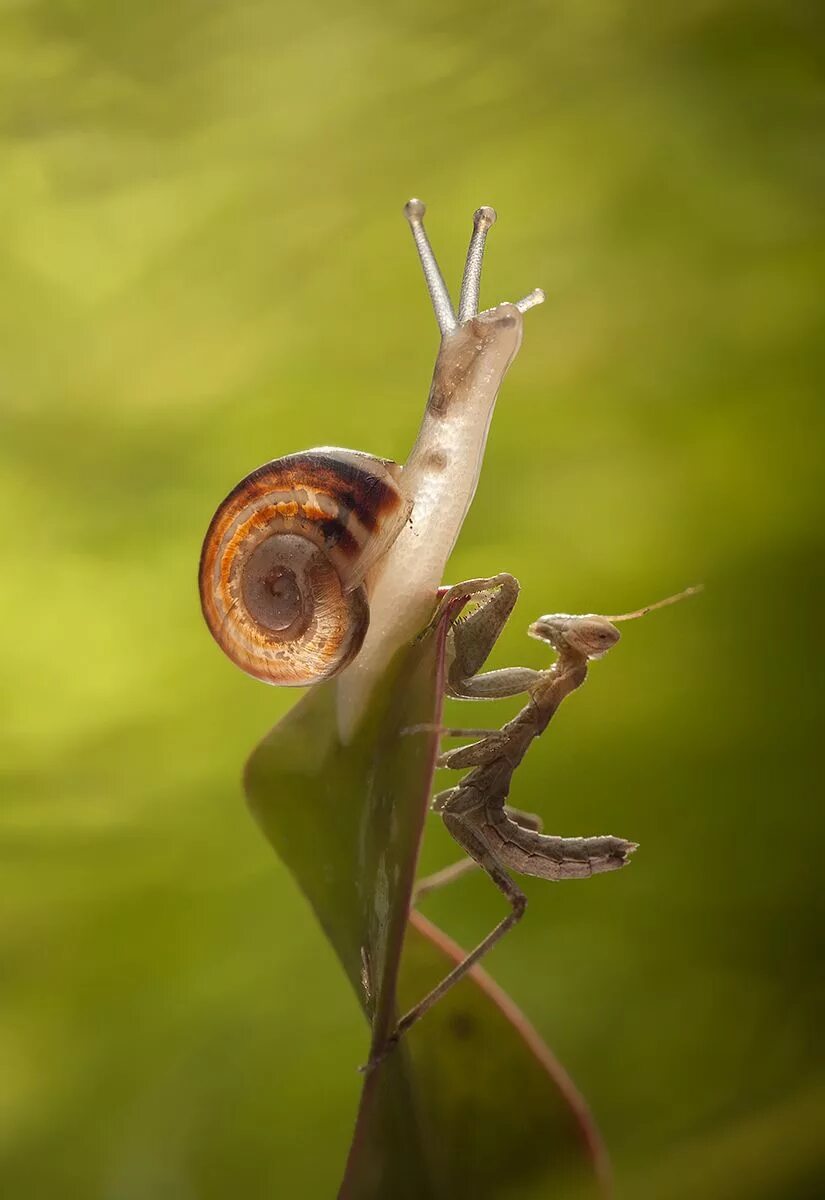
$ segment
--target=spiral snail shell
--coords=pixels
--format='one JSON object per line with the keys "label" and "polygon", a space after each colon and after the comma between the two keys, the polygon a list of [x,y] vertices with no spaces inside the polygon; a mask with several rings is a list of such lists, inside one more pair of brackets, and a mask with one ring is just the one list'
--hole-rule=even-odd
{"label": "spiral snail shell", "polygon": [[202,611],[212,635],[232,661],[251,676],[276,685],[301,686],[321,681],[342,670],[358,653],[370,624],[366,576],[396,538],[412,508],[398,484],[398,465],[354,450],[319,448],[281,458],[261,466],[240,482],[220,505],[208,529],[201,554],[199,582]]}

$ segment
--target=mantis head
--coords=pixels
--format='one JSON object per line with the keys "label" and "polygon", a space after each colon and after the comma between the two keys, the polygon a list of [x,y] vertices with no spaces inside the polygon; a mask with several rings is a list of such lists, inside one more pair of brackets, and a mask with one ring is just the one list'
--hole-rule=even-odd
{"label": "mantis head", "polygon": [[529,636],[547,642],[560,654],[572,651],[575,655],[590,659],[599,659],[620,639],[620,633],[608,619],[597,615],[546,614],[531,624],[528,630]]}
{"label": "mantis head", "polygon": [[639,618],[650,612],[677,602],[702,590],[700,586],[694,586],[674,595],[629,613],[607,616],[592,614],[579,615],[561,614],[546,614],[531,624],[528,630],[529,636],[548,643],[560,654],[569,654],[590,660],[602,658],[620,638],[620,631],[615,627],[616,623]]}

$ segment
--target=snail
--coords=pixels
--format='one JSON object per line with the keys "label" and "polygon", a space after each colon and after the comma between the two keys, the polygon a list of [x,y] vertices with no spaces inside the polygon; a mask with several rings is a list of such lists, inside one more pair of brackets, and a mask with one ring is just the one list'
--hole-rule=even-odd
{"label": "snail", "polygon": [[405,207],[442,338],[419,437],[404,466],[360,451],[323,447],[279,458],[256,469],[229,492],[209,525],[201,555],[199,580],[202,611],[213,637],[233,662],[252,676],[273,684],[302,687],[339,675],[339,724],[344,735],[356,724],[374,680],[395,650],[416,633],[431,615],[443,572],[476,488],[492,412],[501,381],[521,342],[523,313],[544,299],[539,289],[519,301],[478,313],[481,270],[487,233],[497,217],[492,207],[480,207],[475,214],[456,313],[423,227],[424,203],[412,199]]}

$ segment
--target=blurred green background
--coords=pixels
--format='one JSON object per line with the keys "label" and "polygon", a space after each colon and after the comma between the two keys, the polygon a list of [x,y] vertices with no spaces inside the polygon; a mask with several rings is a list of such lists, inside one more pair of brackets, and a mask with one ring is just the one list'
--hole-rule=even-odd
{"label": "blurred green background", "polygon": [[[404,460],[426,397],[437,336],[400,206],[413,193],[429,201],[429,233],[455,287],[475,205],[498,206],[482,299],[490,304],[543,285],[549,302],[528,316],[524,347],[499,401],[480,490],[450,568],[450,580],[507,569],[522,579],[523,598],[492,665],[548,661],[523,630],[543,610],[619,611],[703,580],[705,596],[633,625],[522,768],[513,802],[542,813],[552,833],[619,833],[642,843],[630,872],[561,887],[528,881],[529,917],[489,961],[589,1096],[615,1160],[620,1196],[810,1200],[825,1194],[825,1090],[821,760],[814,723],[822,596],[821,407],[823,220],[823,11],[816,4],[575,0],[555,4],[319,3],[6,0],[0,5],[2,342],[2,828],[0,1174],[4,1196],[169,1200],[333,1196],[351,1131],[367,1034],[354,998],[306,905],[244,811],[238,778],[245,755],[296,697],[242,677],[210,642],[197,609],[195,573],[202,531],[226,490],[262,460],[319,443],[349,446]],[[473,942],[503,911],[488,881],[473,877],[428,902],[426,911],[463,942]],[[425,869],[453,860],[455,852],[434,820],[424,851]],[[492,726],[515,708],[472,709]]]}

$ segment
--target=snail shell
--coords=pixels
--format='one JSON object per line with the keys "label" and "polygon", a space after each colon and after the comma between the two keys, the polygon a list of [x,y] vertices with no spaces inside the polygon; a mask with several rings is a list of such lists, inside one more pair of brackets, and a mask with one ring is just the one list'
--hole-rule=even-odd
{"label": "snail shell", "polygon": [[408,518],[412,507],[399,486],[400,466],[354,450],[320,448],[279,458],[258,468],[238,484],[219,507],[207,531],[201,555],[199,581],[202,608],[209,630],[230,659],[248,674],[275,685],[304,686],[326,679],[342,670],[357,655],[369,627],[368,573],[392,544]]}

